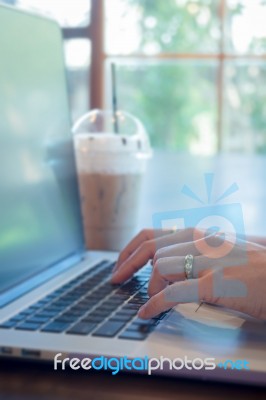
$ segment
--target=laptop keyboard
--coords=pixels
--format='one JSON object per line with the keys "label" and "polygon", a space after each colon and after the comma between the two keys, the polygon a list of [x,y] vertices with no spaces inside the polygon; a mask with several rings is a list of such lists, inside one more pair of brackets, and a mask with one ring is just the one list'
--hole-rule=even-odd
{"label": "laptop keyboard", "polygon": [[114,263],[106,260],[101,262],[43,298],[6,321],[0,324],[0,328],[55,333],[62,333],[76,335],[91,335],[97,337],[113,338],[117,336],[119,339],[144,340],[154,329],[166,315],[168,311],[163,313],[156,317],[149,320],[144,320],[137,318],[138,308],[148,300],[147,288],[152,266],[146,266],[132,278],[122,285],[114,285],[110,283],[111,274]]}

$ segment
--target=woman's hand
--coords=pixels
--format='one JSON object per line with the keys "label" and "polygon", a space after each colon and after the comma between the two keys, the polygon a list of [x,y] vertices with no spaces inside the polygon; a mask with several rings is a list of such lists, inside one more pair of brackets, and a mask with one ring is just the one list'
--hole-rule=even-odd
{"label": "woman's hand", "polygon": [[[121,253],[114,271],[112,279],[113,283],[121,283],[128,279],[151,259],[153,267],[148,289],[148,293],[151,297],[149,301],[140,308],[139,313],[140,318],[150,318],[180,303],[200,301],[221,305],[248,314],[257,318],[266,319],[266,248],[258,244],[242,240],[235,243],[235,237],[228,235],[223,236],[190,228],[173,233],[161,231],[145,230],[136,236]],[[184,268],[185,257],[190,254],[194,255],[193,267],[193,279],[186,280]]]}

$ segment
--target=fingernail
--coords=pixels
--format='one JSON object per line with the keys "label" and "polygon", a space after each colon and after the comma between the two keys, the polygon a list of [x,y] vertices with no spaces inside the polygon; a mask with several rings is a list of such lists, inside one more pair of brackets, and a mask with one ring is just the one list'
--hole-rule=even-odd
{"label": "fingernail", "polygon": [[113,274],[118,268],[118,263],[116,263],[112,271]]}
{"label": "fingernail", "polygon": [[145,310],[146,308],[144,304],[143,306],[141,306],[138,312],[138,317],[140,318],[144,318],[145,316]]}
{"label": "fingernail", "polygon": [[114,273],[113,274],[111,278],[111,282],[116,283],[120,283],[117,281],[117,277],[120,275],[116,272]]}

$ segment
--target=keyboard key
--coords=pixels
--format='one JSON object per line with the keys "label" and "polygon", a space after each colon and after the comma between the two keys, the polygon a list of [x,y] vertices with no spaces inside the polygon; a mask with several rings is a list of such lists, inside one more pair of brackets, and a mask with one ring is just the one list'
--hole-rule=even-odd
{"label": "keyboard key", "polygon": [[115,290],[116,289],[121,286],[119,285],[121,284],[113,284],[109,282],[106,283],[101,287],[107,289],[111,291]]}
{"label": "keyboard key", "polygon": [[35,311],[41,312],[45,310],[46,311],[51,311],[57,313],[61,313],[59,312],[65,311],[63,310],[67,307],[63,306],[55,305],[51,305],[49,308],[41,310],[37,310]]}
{"label": "keyboard key", "polygon": [[51,305],[48,306],[39,311],[38,309],[38,313],[39,312],[47,311],[58,312],[62,311],[64,308],[64,307],[59,306],[51,304]]}
{"label": "keyboard key", "polygon": [[32,323],[43,324],[48,322],[51,318],[49,317],[37,317],[33,316],[26,320],[27,323]]}
{"label": "keyboard key", "polygon": [[144,325],[156,325],[156,320],[152,319],[145,320],[140,318],[137,318],[133,320],[133,324]]}
{"label": "keyboard key", "polygon": [[131,296],[131,292],[130,290],[126,290],[121,287],[122,288],[119,288],[116,292],[116,294],[121,295],[127,295],[125,296],[129,297]]}
{"label": "keyboard key", "polygon": [[41,307],[42,305],[41,306],[40,302],[36,302],[38,303],[34,303],[31,307],[31,309],[37,309]]}
{"label": "keyboard key", "polygon": [[54,316],[58,315],[58,311],[47,311],[43,310],[38,313],[33,316],[36,317],[49,317],[50,319],[56,317]]}
{"label": "keyboard key", "polygon": [[109,337],[113,337],[124,327],[125,323],[124,321],[107,321],[107,322],[103,324],[100,328],[93,333],[93,336]]}
{"label": "keyboard key", "polygon": [[37,310],[34,308],[30,307],[22,311],[24,315],[25,314],[29,315],[35,313]]}
{"label": "keyboard key", "polygon": [[104,303],[100,305],[100,310],[109,310],[111,312],[115,310],[115,308],[116,310],[118,306],[116,304],[112,304]]}
{"label": "keyboard key", "polygon": [[68,301],[68,302],[72,301],[72,297],[70,293],[72,292],[68,292],[59,298],[61,299],[59,300],[64,301]]}
{"label": "keyboard key", "polygon": [[123,309],[136,310],[138,311],[140,307],[138,304],[126,303],[123,307]]}
{"label": "keyboard key", "polygon": [[127,295],[129,294],[123,293],[114,293],[114,294],[110,296],[108,300],[113,301],[122,301],[127,300],[129,296]]}
{"label": "keyboard key", "polygon": [[146,295],[147,293],[148,295],[148,292],[146,288],[145,287],[141,287],[141,288],[138,293]]}
{"label": "keyboard key", "polygon": [[131,299],[130,299],[128,303],[130,304],[134,304],[139,305],[139,308],[142,304],[146,303],[146,300],[134,298],[133,298]]}
{"label": "keyboard key", "polygon": [[145,340],[147,338],[148,334],[148,333],[143,332],[129,331],[127,330],[117,337],[120,339],[131,340]]}
{"label": "keyboard key", "polygon": [[167,313],[163,312],[165,313],[162,313],[152,318],[152,319],[157,320],[161,320],[166,317]]}
{"label": "keyboard key", "polygon": [[74,305],[73,306],[77,307],[75,308],[83,309],[87,307],[88,307],[89,301],[83,300],[83,299],[81,300]]}
{"label": "keyboard key", "polygon": [[130,321],[133,317],[129,315],[117,313],[118,314],[114,314],[111,318],[110,320],[121,321],[127,322]]}
{"label": "keyboard key", "polygon": [[103,294],[105,295],[111,293],[113,290],[113,288],[102,286],[98,289],[97,288],[97,293]]}
{"label": "keyboard key", "polygon": [[13,320],[8,320],[1,323],[0,324],[0,328],[7,329],[9,329],[15,327],[15,324],[16,326],[18,322],[17,321],[12,319]]}
{"label": "keyboard key", "polygon": [[27,317],[27,315],[23,314],[19,314],[15,315],[13,318],[12,316],[12,321],[16,321],[19,322],[25,320]]}
{"label": "keyboard key", "polygon": [[99,315],[98,316],[96,315],[88,315],[82,319],[82,321],[87,322],[93,322],[97,323],[104,322],[102,321],[106,318]]}
{"label": "keyboard key", "polygon": [[142,294],[137,294],[135,297],[135,299],[147,302],[150,298],[146,293],[146,295]]}
{"label": "keyboard key", "polygon": [[59,302],[55,304],[51,304],[51,308],[50,306],[49,310],[53,310],[62,311],[68,307],[70,305],[65,303],[59,303]]}
{"label": "keyboard key", "polygon": [[129,282],[124,284],[121,288],[123,290],[131,292],[133,294],[139,289],[140,289],[142,285],[138,282],[135,282],[131,281]]}
{"label": "keyboard key", "polygon": [[81,296],[78,294],[69,293],[67,297],[66,299],[65,297],[66,300],[73,303],[78,300],[79,300]]}
{"label": "keyboard key", "polygon": [[68,309],[70,310],[67,310],[67,314],[70,315],[74,316],[72,317],[77,317],[79,318],[83,316],[86,312],[85,310],[81,311],[83,310]]}
{"label": "keyboard key", "polygon": [[65,333],[71,334],[84,335],[88,335],[97,325],[97,323],[87,322],[80,322],[75,325],[69,330]]}
{"label": "keyboard key", "polygon": [[100,295],[96,293],[92,293],[90,296],[90,299],[93,301],[97,302],[101,301],[103,297]]}
{"label": "keyboard key", "polygon": [[68,316],[75,317],[79,317],[79,315],[77,315],[68,309],[64,311],[64,312],[57,315],[56,318],[58,318],[62,316]]}
{"label": "keyboard key", "polygon": [[87,306],[89,307],[94,305],[98,303],[99,299],[94,299],[96,298],[87,297],[89,298],[82,299],[82,303],[85,304],[89,305]]}
{"label": "keyboard key", "polygon": [[55,320],[41,329],[41,331],[46,332],[60,333],[66,330],[71,324],[70,322],[58,321]]}
{"label": "keyboard key", "polygon": [[95,309],[91,314],[91,315],[96,316],[102,316],[100,317],[105,318],[110,315],[110,311],[108,310],[103,309],[103,310],[99,308],[100,309]]}
{"label": "keyboard key", "polygon": [[74,297],[80,298],[84,296],[88,292],[87,289],[82,289],[78,287],[79,288],[75,289],[72,293],[72,297],[74,294]]}
{"label": "keyboard key", "polygon": [[138,311],[133,309],[133,310],[131,309],[123,308],[119,310],[119,314],[124,314],[129,316],[133,316],[137,314]]}
{"label": "keyboard key", "polygon": [[95,303],[98,303],[103,299],[101,298],[95,294],[93,293],[91,294],[87,297],[86,297],[81,300],[91,301]]}
{"label": "keyboard key", "polygon": [[80,317],[67,316],[61,315],[59,316],[55,319],[59,322],[65,322],[72,323],[76,322],[79,318]]}
{"label": "keyboard key", "polygon": [[39,329],[41,325],[40,323],[32,323],[25,321],[27,322],[24,322],[18,325],[15,329],[22,330],[34,331]]}
{"label": "keyboard key", "polygon": [[136,324],[132,323],[131,325],[127,327],[127,331],[133,331],[137,332],[148,333],[154,330],[155,326],[150,324]]}
{"label": "keyboard key", "polygon": [[128,298],[128,294],[122,293],[115,293],[114,295],[110,297],[110,299],[121,300],[127,300]]}

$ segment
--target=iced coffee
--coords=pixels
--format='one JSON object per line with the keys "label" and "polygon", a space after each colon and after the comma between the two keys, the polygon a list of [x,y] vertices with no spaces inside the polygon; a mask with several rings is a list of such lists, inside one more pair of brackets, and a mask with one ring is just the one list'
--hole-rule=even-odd
{"label": "iced coffee", "polygon": [[[135,118],[121,112],[119,120],[119,133],[114,133],[111,128],[113,119],[112,112],[92,111],[91,120],[74,132],[75,148],[79,185],[86,244],[89,249],[114,250],[120,251],[135,234],[139,206],[142,176],[145,170],[146,158],[150,156],[149,142],[142,126]],[[133,118],[131,122],[124,123],[125,119]],[[110,117],[111,123],[105,123]],[[102,120],[96,123],[97,118]]]}

